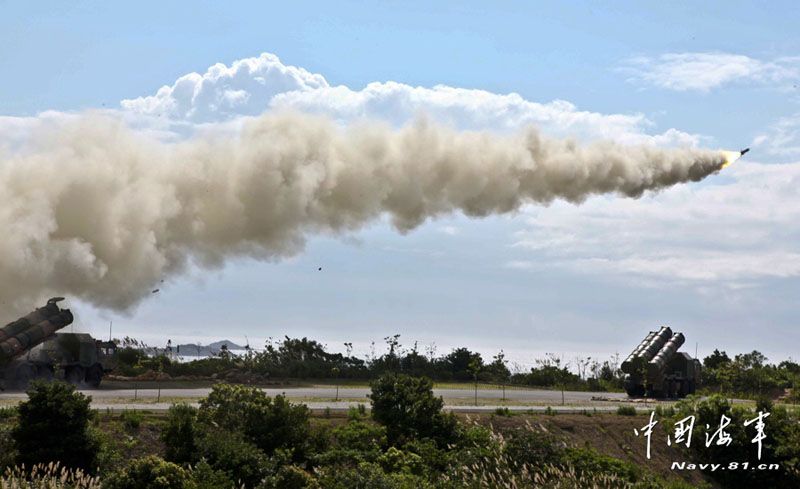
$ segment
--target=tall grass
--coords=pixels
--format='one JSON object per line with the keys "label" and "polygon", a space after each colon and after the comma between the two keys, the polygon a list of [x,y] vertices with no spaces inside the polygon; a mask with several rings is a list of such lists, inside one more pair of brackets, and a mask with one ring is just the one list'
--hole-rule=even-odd
{"label": "tall grass", "polygon": [[29,470],[22,466],[7,469],[0,478],[0,489],[101,489],[101,484],[98,478],[89,475],[78,469],[69,469],[62,466],[58,463],[53,462],[48,464],[37,464]]}

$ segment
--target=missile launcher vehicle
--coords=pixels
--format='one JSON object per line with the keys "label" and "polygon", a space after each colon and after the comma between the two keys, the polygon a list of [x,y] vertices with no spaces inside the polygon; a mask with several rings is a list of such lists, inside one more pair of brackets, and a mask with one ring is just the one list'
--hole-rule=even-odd
{"label": "missile launcher vehicle", "polygon": [[630,397],[679,398],[695,392],[700,378],[700,362],[684,352],[677,352],[686,340],[682,333],[675,333],[668,327],[663,327],[656,331],[651,331],[622,363],[621,369],[625,374],[624,388]]}
{"label": "missile launcher vehicle", "polygon": [[57,332],[73,322],[73,316],[69,309],[61,309],[57,304],[64,298],[56,297],[49,300],[45,306],[37,309],[29,314],[0,328],[0,389],[25,389],[31,380],[40,379],[45,380],[60,379],[85,387],[98,387],[105,372],[111,369],[115,355],[115,347],[114,343],[97,341],[88,334]]}

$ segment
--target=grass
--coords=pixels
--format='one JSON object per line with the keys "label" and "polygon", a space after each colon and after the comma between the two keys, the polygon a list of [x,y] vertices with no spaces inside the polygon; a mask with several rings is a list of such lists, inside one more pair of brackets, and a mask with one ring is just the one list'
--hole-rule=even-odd
{"label": "grass", "polygon": [[494,414],[498,416],[508,417],[512,417],[512,412],[506,407],[499,407],[495,409]]}
{"label": "grass", "polygon": [[65,468],[56,463],[34,465],[29,471],[22,467],[17,467],[7,470],[0,478],[0,489],[29,489],[33,488],[52,489],[101,489],[101,484],[99,478],[91,476],[79,470],[73,470]]}
{"label": "grass", "polygon": [[133,431],[138,430],[143,420],[144,416],[139,412],[135,411],[131,411],[125,410],[120,415],[120,419],[122,422],[124,427],[129,431]]}
{"label": "grass", "polygon": [[624,416],[636,416],[637,412],[635,407],[631,406],[619,406],[617,409],[616,413],[619,415]]}

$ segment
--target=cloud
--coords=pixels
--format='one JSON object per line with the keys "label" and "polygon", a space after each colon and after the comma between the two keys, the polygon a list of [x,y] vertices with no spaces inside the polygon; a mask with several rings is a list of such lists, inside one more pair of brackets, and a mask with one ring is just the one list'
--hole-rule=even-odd
{"label": "cloud", "polygon": [[767,61],[757,59],[744,55],[720,52],[685,52],[663,54],[657,57],[636,57],[627,60],[619,70],[630,75],[630,81],[678,91],[695,91],[706,92],[724,85],[736,83],[767,84],[779,84],[800,78],[800,59],[785,57]]}
{"label": "cloud", "polygon": [[797,113],[780,119],[775,123],[765,132],[758,135],[753,142],[753,146],[762,148],[771,154],[786,157],[796,157],[800,156],[800,113]]}
{"label": "cloud", "polygon": [[536,125],[550,135],[576,137],[587,140],[610,139],[629,144],[647,142],[663,145],[697,145],[701,137],[673,129],[651,137],[645,131],[654,124],[642,114],[606,114],[580,110],[570,102],[559,100],[546,103],[532,102],[515,93],[497,94],[487,91],[438,85],[431,88],[411,86],[395,82],[375,82],[358,91],[344,86],[331,87],[310,91],[285,93],[275,96],[272,107],[295,109],[308,112],[325,114],[344,121],[366,118],[382,118],[399,125],[422,114],[459,129],[512,131],[528,125]]}
{"label": "cloud", "polygon": [[505,264],[509,268],[521,270],[564,269],[580,274],[599,274],[653,286],[690,285],[695,287],[724,286],[733,289],[762,284],[765,280],[800,276],[800,255],[794,245],[800,237],[796,223],[800,221],[800,163],[773,165],[738,162],[722,173],[731,179],[726,184],[675,187],[634,202],[619,199],[595,198],[579,208],[565,203],[557,203],[546,209],[529,208],[526,228],[516,233],[513,257]]}
{"label": "cloud", "polygon": [[171,85],[162,87],[153,95],[122,101],[122,108],[129,113],[150,118],[167,118],[181,124],[191,123],[199,126],[223,122],[235,124],[243,116],[256,116],[269,108],[295,110],[326,115],[344,123],[366,119],[381,119],[398,126],[423,116],[459,129],[488,130],[514,132],[527,125],[535,125],[548,135],[564,137],[569,136],[586,140],[611,139],[625,143],[650,143],[661,146],[698,146],[703,137],[671,128],[656,134],[649,134],[656,124],[642,114],[607,114],[577,109],[571,102],[559,100],[542,103],[528,100],[516,93],[498,94],[482,90],[439,85],[432,87],[416,87],[393,81],[371,83],[360,89],[330,85],[323,75],[311,73],[303,68],[283,64],[274,54],[265,53],[257,57],[238,60],[229,66],[219,63],[212,66],[203,74],[193,73],[181,77]]}
{"label": "cloud", "polygon": [[155,95],[124,100],[120,103],[124,109],[144,115],[159,116],[196,122],[217,122],[243,115],[258,115],[267,109],[272,98],[277,94],[294,91],[302,92],[327,87],[328,83],[322,75],[313,74],[302,68],[285,65],[274,54],[264,53],[258,57],[241,59],[228,66],[219,62],[208,68],[204,74],[190,73],[179,78],[173,84],[161,87]]}

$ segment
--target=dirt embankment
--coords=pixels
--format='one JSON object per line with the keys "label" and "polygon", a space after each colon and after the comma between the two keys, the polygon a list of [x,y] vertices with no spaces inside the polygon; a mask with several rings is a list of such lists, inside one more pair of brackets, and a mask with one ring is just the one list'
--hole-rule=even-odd
{"label": "dirt embankment", "polygon": [[[652,432],[650,460],[646,455],[646,439],[642,433],[642,429],[649,421],[649,416],[622,416],[615,414],[560,414],[554,415],[538,414],[507,416],[469,415],[470,418],[482,424],[487,423],[498,429],[525,429],[528,424],[534,429],[547,432],[565,441],[568,445],[578,447],[591,447],[602,453],[619,459],[626,460],[670,480],[682,479],[695,485],[703,483],[718,487],[710,478],[704,476],[701,471],[684,471],[679,473],[670,469],[673,462],[690,461],[689,457],[680,447],[667,445],[667,426],[661,421]],[[637,438],[634,432],[635,428],[641,433]]]}

